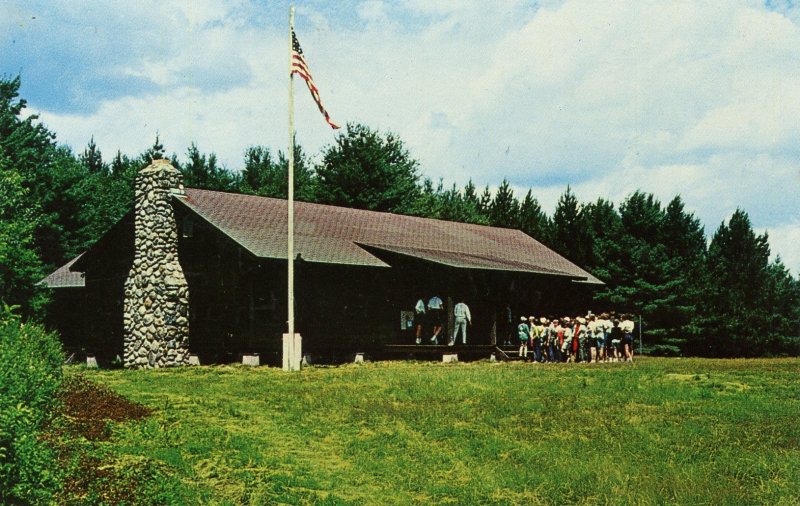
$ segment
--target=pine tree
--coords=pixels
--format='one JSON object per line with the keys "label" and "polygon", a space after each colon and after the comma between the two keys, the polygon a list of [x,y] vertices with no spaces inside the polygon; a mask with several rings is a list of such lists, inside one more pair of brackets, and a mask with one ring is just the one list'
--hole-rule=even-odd
{"label": "pine tree", "polygon": [[553,215],[551,238],[551,247],[579,266],[587,266],[590,259],[590,239],[589,232],[582,207],[569,186],[559,199]]}
{"label": "pine tree", "polygon": [[[303,149],[296,141],[294,144],[294,158],[293,162],[294,170],[294,196],[296,200],[307,202],[314,202],[316,198],[316,184],[317,180],[307,157]],[[282,151],[278,151],[278,173],[282,176],[278,184],[274,186],[277,192],[274,196],[281,198],[288,198],[288,157]]]}
{"label": "pine tree", "polygon": [[239,186],[237,178],[225,168],[218,165],[217,159],[214,153],[207,155],[201,154],[195,143],[192,143],[187,152],[188,161],[184,164],[177,167],[183,174],[185,186],[193,188],[221,191],[231,191],[235,189]]}
{"label": "pine tree", "polygon": [[413,211],[420,190],[418,186],[418,162],[412,158],[401,140],[393,133],[382,134],[363,125],[348,124],[345,132],[337,136],[335,144],[324,151],[322,163],[317,169],[317,200],[322,203],[369,210],[408,213]]}
{"label": "pine tree", "polygon": [[551,229],[550,220],[542,209],[537,199],[532,195],[532,191],[529,189],[526,195],[520,204],[519,209],[517,227],[527,234],[543,243],[549,242],[549,233]]}
{"label": "pine tree", "polygon": [[589,233],[591,244],[589,261],[587,266],[595,276],[607,283],[609,287],[614,287],[614,282],[620,278],[620,266],[616,263],[620,256],[620,245],[622,226],[621,219],[612,202],[601,198],[594,202],[584,206],[584,214]]}
{"label": "pine tree", "polygon": [[514,196],[513,191],[508,180],[504,179],[500,186],[499,186],[489,207],[489,219],[492,226],[508,228],[514,228],[518,226],[519,203]]}
{"label": "pine tree", "polygon": [[89,174],[108,174],[109,170],[108,166],[103,162],[101,150],[97,147],[93,136],[92,136],[89,143],[82,154],[79,158],[80,163],[85,167]]}
{"label": "pine tree", "polygon": [[475,224],[488,225],[489,221],[488,215],[477,193],[476,188],[471,178],[465,187],[464,187],[462,200],[465,208],[466,222]]}
{"label": "pine tree", "polygon": [[165,154],[164,147],[160,140],[160,136],[157,132],[153,145],[140,154],[139,159],[139,163],[140,167],[137,167],[137,170],[145,167],[151,164],[154,160],[165,159]]}
{"label": "pine tree", "polygon": [[440,180],[437,189],[430,178],[425,178],[422,182],[419,192],[411,209],[408,214],[427,218],[438,219],[441,217],[441,195],[443,184],[442,180]]}
{"label": "pine tree", "polygon": [[242,171],[239,190],[243,193],[268,196],[272,196],[270,190],[274,180],[280,176],[276,175],[277,170],[269,148],[262,146],[251,146],[245,152],[245,164]]}
{"label": "pine tree", "polygon": [[758,235],[753,231],[748,214],[738,208],[727,223],[722,223],[713,236],[709,246],[705,266],[703,301],[699,316],[696,321],[698,333],[694,341],[694,351],[703,354],[717,356],[733,356],[756,355],[769,351],[775,337],[772,333],[772,308],[764,307],[769,299],[769,248],[767,234]]}

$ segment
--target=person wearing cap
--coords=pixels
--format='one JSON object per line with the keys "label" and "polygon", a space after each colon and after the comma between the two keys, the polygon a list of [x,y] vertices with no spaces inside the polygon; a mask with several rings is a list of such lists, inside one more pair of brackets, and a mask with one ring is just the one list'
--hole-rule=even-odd
{"label": "person wearing cap", "polygon": [[553,321],[555,324],[554,328],[555,334],[553,337],[553,342],[555,354],[555,362],[563,362],[565,358],[562,353],[563,335],[563,331],[564,329],[561,320],[558,318],[554,318]]}
{"label": "person wearing cap", "polygon": [[590,362],[599,362],[599,353],[602,348],[598,346],[598,341],[602,339],[602,331],[594,314],[589,313],[587,316],[587,338],[589,342],[590,354]]}
{"label": "person wearing cap", "polygon": [[534,362],[538,361],[536,350],[536,343],[538,336],[538,330],[535,324],[535,318],[532,316],[528,316],[527,321],[529,329],[529,337],[527,345],[528,350],[531,355],[532,353],[531,361]]}
{"label": "person wearing cap", "polygon": [[545,362],[545,357],[546,353],[545,348],[544,349],[547,330],[546,323],[546,318],[542,317],[538,321],[532,316],[530,316],[532,328],[536,328],[536,334],[534,338],[534,359],[538,362]]}
{"label": "person wearing cap", "polygon": [[416,344],[421,344],[421,337],[423,329],[426,312],[426,307],[424,301],[421,299],[419,299],[416,304],[415,308],[414,319],[415,330]]}
{"label": "person wearing cap", "polygon": [[519,342],[520,340],[519,356],[526,360],[527,354],[528,349],[527,345],[530,338],[530,328],[527,322],[527,317],[524,316],[520,317],[520,322],[517,327],[518,336]]}
{"label": "person wearing cap", "polygon": [[449,346],[453,346],[456,341],[460,329],[461,331],[463,344],[467,345],[467,327],[468,323],[471,323],[471,316],[469,308],[462,300],[454,306],[454,330],[452,338],[448,344]]}
{"label": "person wearing cap", "polygon": [[572,340],[573,336],[572,325],[572,320],[568,317],[563,317],[561,321],[561,326],[562,330],[559,336],[560,345],[562,357],[562,361],[567,362],[574,361],[574,356],[572,353]]}
{"label": "person wearing cap", "polygon": [[576,317],[573,329],[573,333],[572,350],[575,362],[586,362],[586,347],[587,341],[586,320],[581,317]]}
{"label": "person wearing cap", "polygon": [[560,362],[560,349],[558,345],[559,322],[557,318],[551,316],[549,326],[547,327],[548,333],[547,337],[548,345],[548,358],[550,362]]}
{"label": "person wearing cap", "polygon": [[603,338],[603,347],[601,351],[601,359],[605,362],[609,361],[614,352],[611,348],[611,320],[608,319],[608,313],[601,313],[600,317],[597,321],[597,328],[602,332]]}
{"label": "person wearing cap", "polygon": [[435,295],[429,299],[428,306],[428,312],[430,323],[432,326],[432,336],[429,340],[434,344],[438,344],[438,337],[443,329],[442,308],[443,302],[441,298]]}

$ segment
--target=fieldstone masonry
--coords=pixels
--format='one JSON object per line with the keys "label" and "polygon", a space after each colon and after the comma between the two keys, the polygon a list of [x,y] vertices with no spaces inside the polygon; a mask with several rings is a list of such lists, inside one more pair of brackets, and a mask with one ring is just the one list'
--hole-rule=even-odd
{"label": "fieldstone masonry", "polygon": [[188,286],[178,259],[178,238],[177,225],[171,201],[173,194],[183,194],[181,174],[166,160],[156,160],[137,174],[135,188],[135,250],[133,264],[125,284],[124,315],[124,363],[126,367],[139,368],[157,368],[188,365],[189,355]]}

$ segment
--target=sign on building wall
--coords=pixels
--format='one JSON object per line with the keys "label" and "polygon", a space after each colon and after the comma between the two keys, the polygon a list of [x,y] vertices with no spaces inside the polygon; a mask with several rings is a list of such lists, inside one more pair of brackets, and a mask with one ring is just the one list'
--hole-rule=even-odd
{"label": "sign on building wall", "polygon": [[414,320],[414,311],[400,311],[400,320],[401,330],[405,330],[413,328]]}

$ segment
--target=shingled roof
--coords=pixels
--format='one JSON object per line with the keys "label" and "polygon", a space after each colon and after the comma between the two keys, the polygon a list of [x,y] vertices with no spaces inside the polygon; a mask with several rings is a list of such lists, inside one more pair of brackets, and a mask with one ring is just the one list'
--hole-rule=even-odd
{"label": "shingled roof", "polygon": [[85,286],[85,281],[83,273],[69,270],[72,266],[82,255],[82,253],[65,264],[37,283],[52,288],[81,288]]}
{"label": "shingled roof", "polygon": [[[453,267],[524,272],[561,276],[592,284],[603,284],[598,279],[519,230],[499,228],[309,203],[295,202],[295,252],[308,262],[390,267],[387,263],[370,252],[372,248]],[[287,259],[287,200],[187,188],[185,197],[175,196],[178,201],[258,258]]]}

